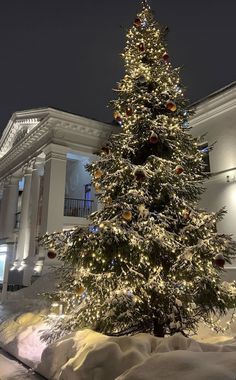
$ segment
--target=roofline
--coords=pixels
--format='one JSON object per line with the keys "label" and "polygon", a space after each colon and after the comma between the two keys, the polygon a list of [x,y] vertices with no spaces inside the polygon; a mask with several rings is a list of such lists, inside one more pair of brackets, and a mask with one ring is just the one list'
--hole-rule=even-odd
{"label": "roofline", "polygon": [[209,100],[234,87],[236,88],[236,81],[233,81],[227,85],[211,93],[205,97],[198,100],[191,104],[190,107],[191,108],[197,107],[199,105]]}
{"label": "roofline", "polygon": [[17,119],[32,118],[42,118],[49,114],[56,116],[61,116],[61,117],[65,116],[66,118],[71,117],[76,117],[85,122],[85,123],[92,120],[93,121],[101,125],[105,126],[112,126],[112,123],[108,123],[99,121],[95,119],[80,115],[59,109],[52,107],[41,107],[43,108],[38,107],[40,108],[28,109],[21,111],[15,111],[11,116],[2,132],[0,139],[0,143],[2,144],[11,127]]}

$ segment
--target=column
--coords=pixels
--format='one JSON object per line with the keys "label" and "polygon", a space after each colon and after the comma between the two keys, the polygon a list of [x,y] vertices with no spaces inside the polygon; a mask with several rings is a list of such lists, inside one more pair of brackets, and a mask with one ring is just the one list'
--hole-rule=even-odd
{"label": "column", "polygon": [[29,223],[29,239],[25,239],[23,261],[23,285],[26,286],[30,285],[36,259],[35,255],[36,243],[36,238],[38,234],[37,227],[38,207],[40,184],[40,179],[39,170],[41,162],[36,160],[36,161],[33,167],[31,179],[31,183],[29,199],[29,217],[28,215]]}
{"label": "column", "polygon": [[[45,156],[44,177],[42,211],[41,236],[47,232],[50,233],[63,230],[64,214],[65,183],[66,181],[66,165],[67,159],[66,155],[68,148],[54,144],[49,144],[45,149],[46,158]],[[49,259],[44,248],[40,246],[40,252],[38,264],[39,266],[43,267],[43,273],[47,272],[52,265],[60,265],[60,262],[56,259]]]}
{"label": "column", "polygon": [[45,157],[44,177],[43,200],[42,217],[41,234],[45,234],[47,232],[52,233],[56,231],[61,231],[63,227],[64,211],[65,186],[66,174],[66,163],[67,159],[66,155],[68,148],[54,144],[49,144],[45,149],[46,159]]}
{"label": "column", "polygon": [[24,175],[24,186],[22,198],[21,211],[19,231],[18,236],[18,240],[16,258],[19,262],[21,262],[28,256],[30,236],[30,194],[32,175],[32,170],[31,168],[27,168]]}
{"label": "column", "polygon": [[14,229],[17,206],[19,190],[19,177],[15,176],[11,176],[8,181],[8,183],[4,186],[2,202],[1,208],[0,223],[0,237],[6,239],[11,239]]}
{"label": "column", "polygon": [[6,181],[3,185],[3,192],[1,202],[0,220],[0,238],[1,240],[4,236],[4,230],[5,220],[7,209],[8,191],[7,184]]}
{"label": "column", "polygon": [[2,290],[0,293],[0,303],[4,303],[6,301],[7,297],[8,280],[9,274],[10,264],[13,260],[15,252],[14,246],[16,246],[12,243],[8,243],[6,246],[6,258],[4,268],[4,274],[3,279]]}

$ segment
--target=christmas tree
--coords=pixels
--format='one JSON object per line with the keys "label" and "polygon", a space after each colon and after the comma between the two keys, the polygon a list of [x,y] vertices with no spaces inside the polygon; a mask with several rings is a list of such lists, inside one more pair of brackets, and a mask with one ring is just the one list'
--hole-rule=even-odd
{"label": "christmas tree", "polygon": [[195,331],[200,320],[214,326],[213,316],[223,314],[230,308],[235,306],[234,284],[225,285],[221,280],[222,271],[225,263],[235,256],[235,245],[230,236],[217,233],[216,224],[225,212],[211,213],[198,209],[204,175],[203,153],[198,149],[198,141],[191,136],[188,127],[189,112],[179,77],[179,69],[172,68],[166,46],[166,29],[162,29],[155,20],[148,4],[144,1],[141,9],[127,35],[127,43],[123,55],[126,72],[117,89],[117,98],[113,103],[115,121],[121,125],[121,134],[111,137],[107,145],[101,148],[100,158],[88,167],[99,199],[104,207],[91,215],[89,229],[78,229],[44,237],[43,241],[48,247],[57,251],[64,262],[64,278],[58,290],[52,297],[64,305],[64,318],[57,318],[53,332],[54,336],[86,326],[102,333],[120,335],[141,332],[150,332],[157,336],[179,332],[187,334]]}

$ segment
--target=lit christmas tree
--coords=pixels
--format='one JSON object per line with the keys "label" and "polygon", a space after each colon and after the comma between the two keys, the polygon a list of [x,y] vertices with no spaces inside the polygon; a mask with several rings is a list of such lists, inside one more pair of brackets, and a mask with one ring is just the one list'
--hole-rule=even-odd
{"label": "lit christmas tree", "polygon": [[121,133],[111,138],[107,145],[102,148],[99,160],[91,164],[88,168],[100,201],[105,207],[91,215],[89,230],[80,229],[44,237],[43,241],[49,247],[56,250],[65,264],[63,268],[64,278],[57,292],[52,297],[64,305],[64,317],[56,320],[53,334],[57,336],[81,327],[88,327],[103,333],[120,335],[141,332],[150,332],[157,336],[179,332],[187,334],[195,331],[198,324],[202,320],[214,327],[212,315],[225,313],[227,309],[235,306],[234,284],[221,284],[221,275],[225,263],[235,256],[235,245],[230,236],[217,234],[216,224],[225,212],[209,213],[197,208],[202,189],[204,165],[202,160],[203,155],[198,148],[198,141],[191,136],[188,127],[189,114],[179,78],[179,69],[172,68],[165,43],[166,31],[158,26],[147,3],[143,1],[143,6],[127,35],[127,44],[123,54],[126,72],[118,87],[118,98],[113,102],[115,121],[121,125]]}

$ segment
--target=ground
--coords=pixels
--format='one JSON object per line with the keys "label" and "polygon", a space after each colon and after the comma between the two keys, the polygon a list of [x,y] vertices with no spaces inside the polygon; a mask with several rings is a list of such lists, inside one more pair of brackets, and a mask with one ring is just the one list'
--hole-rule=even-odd
{"label": "ground", "polygon": [[0,349],[0,380],[39,380],[43,379],[42,377],[36,374],[31,370],[28,369],[18,362],[12,357]]}

